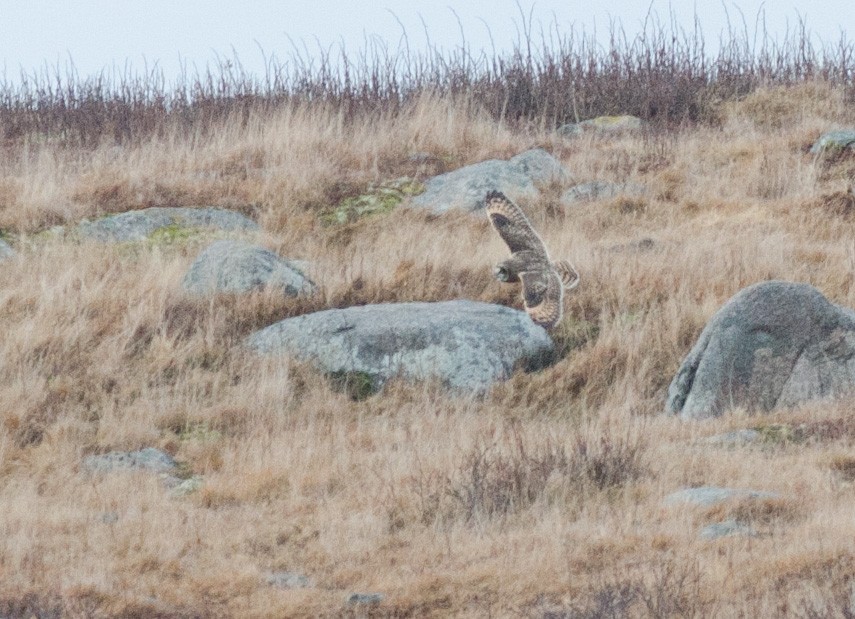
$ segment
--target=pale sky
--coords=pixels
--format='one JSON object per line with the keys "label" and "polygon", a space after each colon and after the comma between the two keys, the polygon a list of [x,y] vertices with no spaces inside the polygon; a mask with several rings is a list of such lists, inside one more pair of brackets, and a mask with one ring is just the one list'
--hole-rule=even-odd
{"label": "pale sky", "polygon": [[[412,50],[425,49],[425,28],[433,46],[448,50],[461,44],[460,20],[467,44],[473,52],[491,49],[488,27],[499,51],[511,47],[523,20],[516,0],[476,0],[456,3],[395,0],[368,2],[361,0],[274,1],[128,0],[0,0],[0,73],[14,80],[22,69],[29,73],[72,59],[81,77],[108,67],[130,66],[137,70],[156,63],[170,81],[179,74],[180,62],[202,68],[235,51],[246,69],[263,73],[263,51],[284,60],[291,54],[292,42],[306,45],[313,56],[319,46],[342,45],[353,55],[365,46],[366,37],[373,37],[395,49],[401,40],[401,21],[407,33]],[[672,12],[680,26],[691,31],[696,12],[703,27],[708,50],[715,50],[720,35],[727,27],[727,12],[734,26],[741,28],[743,16],[752,34],[759,11],[764,10],[767,32],[779,40],[803,18],[814,37],[835,44],[843,32],[855,37],[855,0],[755,0],[682,2],[657,0],[519,0],[527,19],[532,7],[535,39],[542,28],[596,32],[603,42],[611,20],[618,19],[629,37],[640,31],[650,9],[666,22]]]}

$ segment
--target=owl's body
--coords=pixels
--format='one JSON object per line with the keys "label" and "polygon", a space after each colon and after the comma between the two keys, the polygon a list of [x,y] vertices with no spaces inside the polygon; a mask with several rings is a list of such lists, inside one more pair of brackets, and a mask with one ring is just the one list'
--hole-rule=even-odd
{"label": "owl's body", "polygon": [[534,322],[548,329],[554,327],[560,320],[563,313],[563,294],[565,289],[570,290],[579,284],[579,275],[567,260],[552,262],[543,243],[520,208],[499,191],[490,191],[486,197],[486,210],[491,223],[511,250],[511,257],[495,266],[494,274],[498,280],[507,283],[522,282],[522,296],[526,310]]}

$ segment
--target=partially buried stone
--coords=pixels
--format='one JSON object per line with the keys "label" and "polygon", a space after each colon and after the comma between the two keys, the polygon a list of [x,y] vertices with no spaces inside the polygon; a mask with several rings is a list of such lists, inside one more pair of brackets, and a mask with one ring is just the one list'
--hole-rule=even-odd
{"label": "partially buried stone", "polygon": [[154,448],[145,448],[141,450],[130,452],[121,452],[117,451],[99,455],[92,455],[84,459],[83,465],[86,470],[95,473],[107,473],[119,471],[147,471],[157,473],[169,473],[177,469],[177,464],[173,458],[161,450]]}
{"label": "partially buried stone", "polygon": [[182,285],[185,291],[198,295],[211,295],[217,293],[244,293],[264,288],[280,288],[287,297],[313,293],[316,287],[301,271],[297,263],[278,256],[269,250],[243,241],[225,239],[214,242],[200,253],[190,267],[184,278]]}

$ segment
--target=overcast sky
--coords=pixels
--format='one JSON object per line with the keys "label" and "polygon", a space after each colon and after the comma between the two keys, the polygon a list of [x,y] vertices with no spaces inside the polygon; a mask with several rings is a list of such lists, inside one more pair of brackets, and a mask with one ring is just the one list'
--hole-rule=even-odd
{"label": "overcast sky", "polygon": [[[523,22],[516,0],[476,0],[456,3],[395,0],[368,2],[361,0],[274,1],[128,0],[0,0],[0,70],[14,80],[21,71],[31,72],[72,60],[82,77],[112,66],[138,69],[157,63],[169,80],[178,75],[182,60],[188,68],[203,67],[235,51],[246,69],[263,73],[263,52],[284,59],[291,55],[291,41],[307,45],[310,51],[342,43],[351,54],[365,46],[366,37],[376,37],[394,49],[401,41],[402,23],[412,48],[424,49],[427,33],[433,46],[447,50],[459,45],[463,35],[470,50],[491,49],[490,32],[498,50],[511,47]],[[708,49],[714,48],[729,19],[740,28],[744,17],[752,33],[759,12],[764,10],[766,27],[771,37],[780,39],[803,18],[813,35],[831,44],[839,41],[842,31],[855,36],[855,0],[754,0],[689,2],[654,0],[519,0],[527,19],[532,8],[534,29],[555,27],[605,35],[611,20],[618,19],[630,37],[641,29],[649,9],[666,22],[672,13],[681,27],[691,30],[695,12],[703,27]]]}

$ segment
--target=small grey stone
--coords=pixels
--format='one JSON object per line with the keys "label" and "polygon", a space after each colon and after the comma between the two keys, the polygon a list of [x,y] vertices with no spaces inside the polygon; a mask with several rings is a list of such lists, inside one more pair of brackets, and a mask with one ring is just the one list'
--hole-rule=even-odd
{"label": "small grey stone", "polygon": [[840,130],[826,133],[821,136],[811,147],[810,152],[816,154],[822,153],[828,151],[840,151],[846,149],[855,150],[855,130]]}
{"label": "small grey stone", "polygon": [[93,473],[108,473],[118,471],[145,471],[157,473],[168,473],[173,471],[177,468],[177,464],[171,456],[156,448],[145,448],[139,451],[129,452],[113,452],[85,457],[83,464],[84,468]]}
{"label": "small grey stone", "polygon": [[781,497],[776,493],[752,490],[715,487],[698,487],[683,489],[670,494],[663,500],[667,506],[682,503],[689,503],[700,506],[710,506],[734,499],[775,499]]}
{"label": "small grey stone", "polygon": [[306,588],[311,587],[311,582],[309,578],[304,575],[294,572],[282,571],[280,572],[273,572],[268,574],[266,579],[269,585],[282,589],[289,589]]}
{"label": "small grey stone", "polygon": [[352,605],[373,605],[381,603],[385,599],[385,595],[381,593],[352,593],[347,598],[347,604]]}
{"label": "small grey stone", "polygon": [[9,244],[4,240],[0,238],[0,260],[4,260],[13,257],[15,254],[15,252]]}
{"label": "small grey stone", "polygon": [[144,240],[157,230],[174,226],[185,228],[207,228],[226,231],[253,231],[258,229],[258,224],[240,213],[224,209],[213,208],[153,207],[109,216],[95,220],[80,222],[76,229],[81,238],[103,242],[124,242]]}
{"label": "small grey stone", "polygon": [[109,525],[115,524],[119,519],[119,514],[114,511],[102,512],[100,519],[102,523]]}
{"label": "small grey stone", "polygon": [[729,447],[747,445],[761,440],[761,434],[757,430],[749,429],[742,429],[704,438],[699,442],[710,445]]}
{"label": "small grey stone", "polygon": [[217,293],[244,293],[267,287],[281,288],[287,297],[312,293],[315,289],[314,284],[304,276],[297,264],[281,257],[266,249],[238,240],[225,239],[216,241],[203,250],[193,262],[184,278],[182,285],[185,291],[198,295],[211,295]]}
{"label": "small grey stone", "polygon": [[711,524],[706,526],[701,530],[699,535],[702,539],[713,540],[724,537],[737,535],[751,537],[758,536],[754,529],[746,525],[741,524],[734,520],[727,520],[725,521]]}
{"label": "small grey stone", "polygon": [[379,304],[321,311],[284,320],[250,335],[244,343],[256,353],[287,355],[300,360],[312,362],[329,374],[354,374],[367,377],[377,389],[388,379],[397,376],[412,380],[437,378],[449,387],[480,392],[485,390],[496,381],[508,378],[519,364],[535,370],[551,362],[554,344],[544,329],[533,323],[525,313],[508,307],[465,300],[431,303]]}
{"label": "small grey stone", "polygon": [[560,200],[566,204],[573,204],[583,202],[590,202],[598,200],[613,198],[620,195],[626,195],[632,197],[638,197],[643,196],[646,192],[646,188],[640,184],[628,182],[629,183],[614,183],[606,181],[592,181],[585,183],[579,184],[569,188],[562,193]]}
{"label": "small grey stone", "polygon": [[747,287],[730,299],[710,320],[669,386],[666,411],[688,420],[718,416],[728,409],[741,406],[750,411],[764,411],[791,407],[807,401],[845,395],[855,390],[855,312],[831,303],[817,290],[809,285],[769,280]]}
{"label": "small grey stone", "polygon": [[171,489],[173,496],[179,497],[188,495],[199,490],[202,486],[204,481],[201,476],[195,475],[189,478],[183,479],[170,476],[164,479],[164,485]]}

